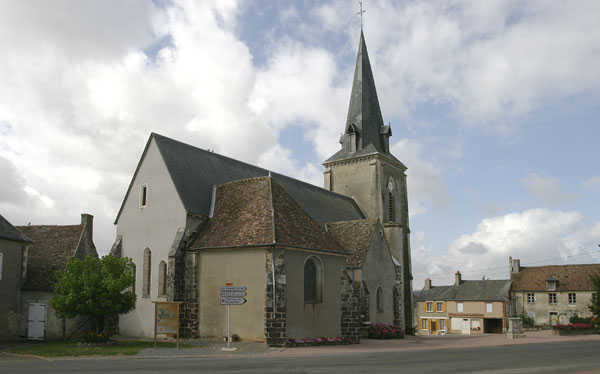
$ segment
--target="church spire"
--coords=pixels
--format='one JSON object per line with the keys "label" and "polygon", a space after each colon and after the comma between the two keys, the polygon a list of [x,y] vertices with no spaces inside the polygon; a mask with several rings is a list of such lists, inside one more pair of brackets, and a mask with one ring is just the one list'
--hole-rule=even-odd
{"label": "church spire", "polygon": [[389,137],[391,133],[390,127],[384,125],[379,104],[374,80],[363,34],[361,30],[353,83],[344,134],[340,140],[343,149],[331,158],[342,158],[351,157],[355,152],[366,153],[379,152],[389,155]]}

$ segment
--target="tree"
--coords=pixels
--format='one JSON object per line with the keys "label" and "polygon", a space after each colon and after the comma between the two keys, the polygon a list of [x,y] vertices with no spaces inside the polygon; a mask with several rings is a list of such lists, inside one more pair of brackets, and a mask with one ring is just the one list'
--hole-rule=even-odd
{"label": "tree", "polygon": [[595,297],[590,305],[589,308],[593,315],[597,317],[600,317],[600,272],[597,273],[590,276],[590,280],[595,293]]}
{"label": "tree", "polygon": [[88,255],[83,261],[75,257],[71,257],[67,262],[65,271],[57,271],[57,282],[54,289],[55,294],[49,302],[58,317],[73,318],[77,316],[88,316],[96,322],[96,328],[98,333],[106,315],[126,313],[134,309],[136,301],[136,296],[129,288],[134,284],[133,263],[130,258],[121,258],[111,255],[107,255],[99,259]]}

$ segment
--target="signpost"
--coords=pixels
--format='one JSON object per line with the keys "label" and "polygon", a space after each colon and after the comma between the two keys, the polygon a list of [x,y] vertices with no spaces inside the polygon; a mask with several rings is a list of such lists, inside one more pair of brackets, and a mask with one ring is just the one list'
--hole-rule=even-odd
{"label": "signpost", "polygon": [[154,332],[154,348],[157,349],[157,334],[177,334],[177,349],[179,349],[179,307],[182,302],[152,301],[155,305]]}
{"label": "signpost", "polygon": [[235,286],[231,283],[226,283],[226,286],[220,286],[220,305],[227,305],[227,320],[228,324],[227,333],[227,348],[222,350],[236,350],[231,348],[230,347],[231,338],[230,327],[230,305],[243,305],[247,300],[243,297],[246,296],[246,286]]}

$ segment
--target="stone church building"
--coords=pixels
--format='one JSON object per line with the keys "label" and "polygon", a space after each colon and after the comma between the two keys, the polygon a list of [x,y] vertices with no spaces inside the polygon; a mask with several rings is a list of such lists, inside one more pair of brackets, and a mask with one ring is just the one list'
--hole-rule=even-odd
{"label": "stone church building", "polygon": [[154,301],[182,301],[180,334],[185,337],[219,338],[227,334],[227,308],[220,304],[219,286],[230,284],[247,287],[244,305],[231,305],[231,331],[242,339],[263,342],[270,345],[282,345],[290,338],[342,337],[355,342],[360,339],[361,331],[368,323],[398,324],[412,332],[412,284],[405,166],[390,153],[389,144],[392,129],[383,122],[364,38],[361,33],[348,115],[340,141],[342,149],[323,163],[325,182],[322,188],[153,133],[147,143],[116,218],[117,238],[110,253],[134,259],[137,309],[119,318],[119,329],[121,334],[152,337],[154,327]]}

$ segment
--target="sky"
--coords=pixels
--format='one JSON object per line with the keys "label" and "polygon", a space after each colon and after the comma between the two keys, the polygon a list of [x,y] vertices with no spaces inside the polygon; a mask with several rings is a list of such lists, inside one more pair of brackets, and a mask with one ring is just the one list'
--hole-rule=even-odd
{"label": "sky", "polygon": [[[359,4],[353,0],[313,1],[141,1],[0,0],[0,214],[14,224],[78,224],[81,212],[95,215],[94,240],[100,254],[107,254],[115,238],[114,220],[151,131],[206,149],[323,186],[322,162],[339,150],[338,138],[344,129],[360,32]],[[384,121],[392,125],[391,152],[407,166],[414,289],[420,289],[426,276],[436,285],[451,284],[458,269],[465,279],[507,278],[509,255],[531,265],[600,262],[600,146],[600,1],[550,1],[408,1],[364,0],[363,27]]]}

